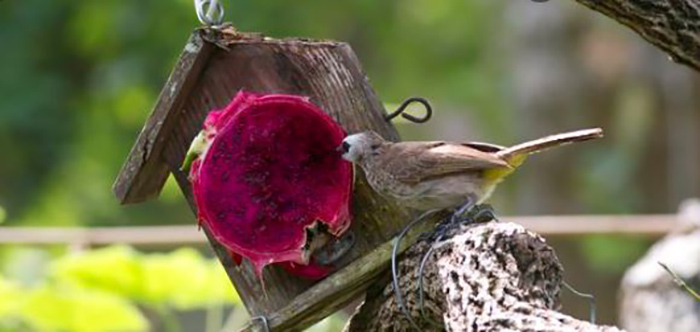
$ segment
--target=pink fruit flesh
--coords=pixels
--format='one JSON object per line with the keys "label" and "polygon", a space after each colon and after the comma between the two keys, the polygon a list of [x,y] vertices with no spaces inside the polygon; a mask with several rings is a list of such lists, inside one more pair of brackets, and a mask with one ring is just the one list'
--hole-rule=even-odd
{"label": "pink fruit flesh", "polygon": [[352,182],[352,166],[342,160],[336,150],[345,135],[341,127],[322,111],[302,97],[286,95],[258,95],[240,92],[224,110],[211,112],[205,121],[205,131],[209,146],[192,165],[190,176],[200,221],[206,225],[218,241],[231,251],[234,257],[240,255],[250,260],[259,276],[266,264],[285,262],[284,267],[296,274],[316,279],[327,274],[328,268],[310,265],[304,259],[304,246],[307,240],[306,229],[317,221],[326,225],[329,233],[339,236],[350,226],[349,206]]}
{"label": "pink fruit flesh", "polygon": [[309,279],[313,280],[317,280],[322,278],[328,275],[331,270],[331,268],[318,265],[313,263],[305,265],[293,263],[294,262],[284,262],[279,264],[286,270],[295,275],[303,277]]}

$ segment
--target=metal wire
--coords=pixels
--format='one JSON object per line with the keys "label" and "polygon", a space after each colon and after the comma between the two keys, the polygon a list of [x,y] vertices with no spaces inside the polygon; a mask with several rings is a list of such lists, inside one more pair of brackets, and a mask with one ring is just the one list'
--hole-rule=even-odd
{"label": "metal wire", "polygon": [[399,277],[397,269],[397,257],[401,242],[411,228],[412,228],[417,224],[422,221],[428,216],[433,213],[440,210],[429,210],[413,220],[404,228],[396,239],[393,246],[391,256],[391,261],[392,283],[394,291],[395,299],[400,308],[408,320],[411,326],[417,330],[423,331],[413,319],[408,310],[404,301],[403,296],[398,283]]}
{"label": "metal wire", "polygon": [[[430,104],[425,98],[419,97],[412,97],[403,101],[401,105],[396,110],[385,117],[385,121],[390,121],[396,117],[400,115],[404,118],[412,122],[417,123],[424,123],[430,120],[432,116],[433,112],[432,106]],[[419,103],[423,105],[425,109],[425,115],[422,117],[418,117],[405,113],[407,107],[413,103]]]}
{"label": "metal wire", "polygon": [[[426,321],[435,327],[442,327],[443,325],[433,320],[427,315],[425,311],[424,300],[424,294],[423,279],[425,266],[427,262],[435,248],[436,247],[431,244],[427,251],[424,255],[422,259],[419,267],[418,276],[419,280],[418,281],[419,303],[418,303],[422,319]],[[443,236],[441,235],[434,241],[437,242],[441,241]]]}
{"label": "metal wire", "polygon": [[561,281],[564,287],[577,296],[582,297],[588,299],[589,303],[589,318],[591,324],[595,324],[596,320],[596,312],[597,312],[595,295],[591,294],[580,292],[575,289],[565,281]]}
{"label": "metal wire", "polygon": [[268,332],[272,331],[270,330],[268,318],[266,316],[260,315],[261,316],[257,316],[251,317],[251,323],[258,320],[262,322],[264,330],[264,332]]}
{"label": "metal wire", "polygon": [[[446,236],[449,231],[456,227],[461,226],[468,225],[472,223],[485,222],[492,220],[498,220],[495,215],[491,206],[486,204],[475,206],[469,201],[452,216],[449,223],[440,229],[434,240],[432,241],[428,250],[424,255],[421,260],[418,273],[418,291],[419,309],[423,320],[436,327],[443,327],[443,324],[438,323],[431,319],[425,312],[424,299],[424,289],[423,285],[425,265],[439,242]],[[456,221],[460,221],[458,216],[456,219],[454,215],[466,213],[469,216],[461,220],[464,222],[454,222]],[[471,216],[469,215],[474,208],[478,208],[478,211]],[[488,216],[488,220],[484,218]]]}
{"label": "metal wire", "polygon": [[222,24],[223,22],[225,12],[222,4],[217,0],[194,0],[194,5],[197,16],[200,22],[205,25],[210,26],[214,26]]}

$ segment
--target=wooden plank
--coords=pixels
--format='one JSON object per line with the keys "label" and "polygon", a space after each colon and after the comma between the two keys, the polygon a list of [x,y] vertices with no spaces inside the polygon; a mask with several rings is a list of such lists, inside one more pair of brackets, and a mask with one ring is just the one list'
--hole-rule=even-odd
{"label": "wooden plank", "polygon": [[647,215],[571,215],[555,216],[508,216],[501,218],[505,221],[517,223],[522,225],[526,228],[543,235],[550,236],[574,236],[597,235],[627,235],[659,237],[683,228],[678,215],[666,214],[651,214]]}
{"label": "wooden plank", "polygon": [[[208,111],[224,107],[240,89],[262,93],[283,93],[307,96],[336,120],[349,132],[372,129],[390,139],[397,140],[399,136],[392,125],[384,120],[385,113],[382,105],[372,89],[353,52],[347,44],[330,41],[251,39],[235,39],[226,46],[231,50],[216,49],[212,54],[204,72],[184,105],[184,111],[171,135],[163,156],[194,210],[187,174],[178,171],[190,142],[199,130]],[[221,260],[246,307],[252,315],[270,315],[285,307],[315,283],[292,276],[282,269],[272,266],[265,269],[263,276],[266,288],[264,293],[260,282],[247,262],[238,267],[234,265],[228,252],[210,237],[212,247]],[[354,222],[351,229],[358,237],[352,250],[336,264],[339,269],[358,258],[362,257],[390,239],[403,225],[407,218],[406,212],[373,193],[366,184],[362,173],[358,175],[353,197]],[[313,317],[318,320],[324,317]]]}
{"label": "wooden plank", "polygon": [[[339,271],[310,288],[298,296],[285,307],[266,317],[271,331],[301,331],[338,310],[363,293],[382,272],[390,267],[391,254],[397,238],[393,238],[376,248],[366,255],[356,260]],[[399,253],[404,251],[418,240],[419,236],[432,228],[439,219],[436,215],[417,225],[408,232],[400,244]],[[241,329],[240,332],[251,332],[256,330],[256,324],[251,323]]]}
{"label": "wooden plank", "polygon": [[199,31],[195,31],[188,40],[175,67],[162,90],[152,112],[130,152],[113,186],[113,190],[121,204],[142,202],[159,194],[169,174],[168,168],[161,156],[168,138],[178,119],[182,106],[198,78],[214,47],[202,39]]}
{"label": "wooden plank", "polygon": [[72,245],[83,245],[87,246],[98,245],[125,244],[130,245],[163,245],[167,246],[200,245],[207,243],[206,237],[192,225],[179,225],[175,226],[147,226],[125,227],[0,227],[0,244],[16,244],[49,245],[63,244]]}
{"label": "wooden plank", "polygon": [[[185,244],[200,244],[204,241],[202,235],[193,238],[193,232],[185,231],[179,226],[156,226],[143,229],[141,227],[135,228],[103,228],[51,227],[10,227],[0,228],[0,244],[45,244],[100,245],[121,243],[128,244],[174,244],[178,242]],[[157,232],[164,232],[162,239],[154,238]]]}

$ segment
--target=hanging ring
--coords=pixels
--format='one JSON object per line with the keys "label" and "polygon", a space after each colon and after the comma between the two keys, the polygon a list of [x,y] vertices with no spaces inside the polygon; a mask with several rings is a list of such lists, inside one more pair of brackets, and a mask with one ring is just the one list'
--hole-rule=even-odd
{"label": "hanging ring", "polygon": [[217,0],[194,0],[194,4],[197,16],[200,22],[208,26],[214,26],[219,25],[223,23],[224,15],[224,9],[222,4]]}
{"label": "hanging ring", "polygon": [[[432,107],[428,101],[424,98],[420,97],[412,97],[405,100],[396,110],[385,117],[385,121],[390,121],[396,117],[400,115],[404,118],[412,122],[417,123],[424,123],[428,121],[432,116],[433,111]],[[411,104],[416,102],[422,104],[425,108],[425,115],[422,117],[418,117],[405,113],[407,107]]]}

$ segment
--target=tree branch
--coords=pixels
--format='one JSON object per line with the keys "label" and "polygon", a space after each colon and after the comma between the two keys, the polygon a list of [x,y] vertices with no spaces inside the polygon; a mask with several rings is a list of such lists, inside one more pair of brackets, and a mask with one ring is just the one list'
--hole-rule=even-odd
{"label": "tree branch", "polygon": [[649,42],[669,54],[673,61],[690,66],[700,72],[700,1],[696,0],[609,0],[605,1],[593,0],[575,0],[579,3],[591,9],[599,12],[627,26],[636,32]]}
{"label": "tree branch", "polygon": [[[547,245],[541,237],[514,223],[489,222],[461,230],[454,236],[435,248],[433,257],[428,260],[424,274],[425,311],[429,319],[438,323],[435,327],[421,317],[418,296],[418,271],[422,256],[430,245],[423,240],[413,246],[402,256],[399,268],[400,278],[399,283],[408,309],[413,319],[423,331],[490,331],[513,330],[542,331],[618,331],[615,327],[596,326],[555,311],[560,307],[559,296],[563,270],[552,248]],[[346,327],[346,332],[365,331],[412,331],[411,325],[397,304],[389,279],[385,277],[370,288],[364,304],[360,307]]]}

